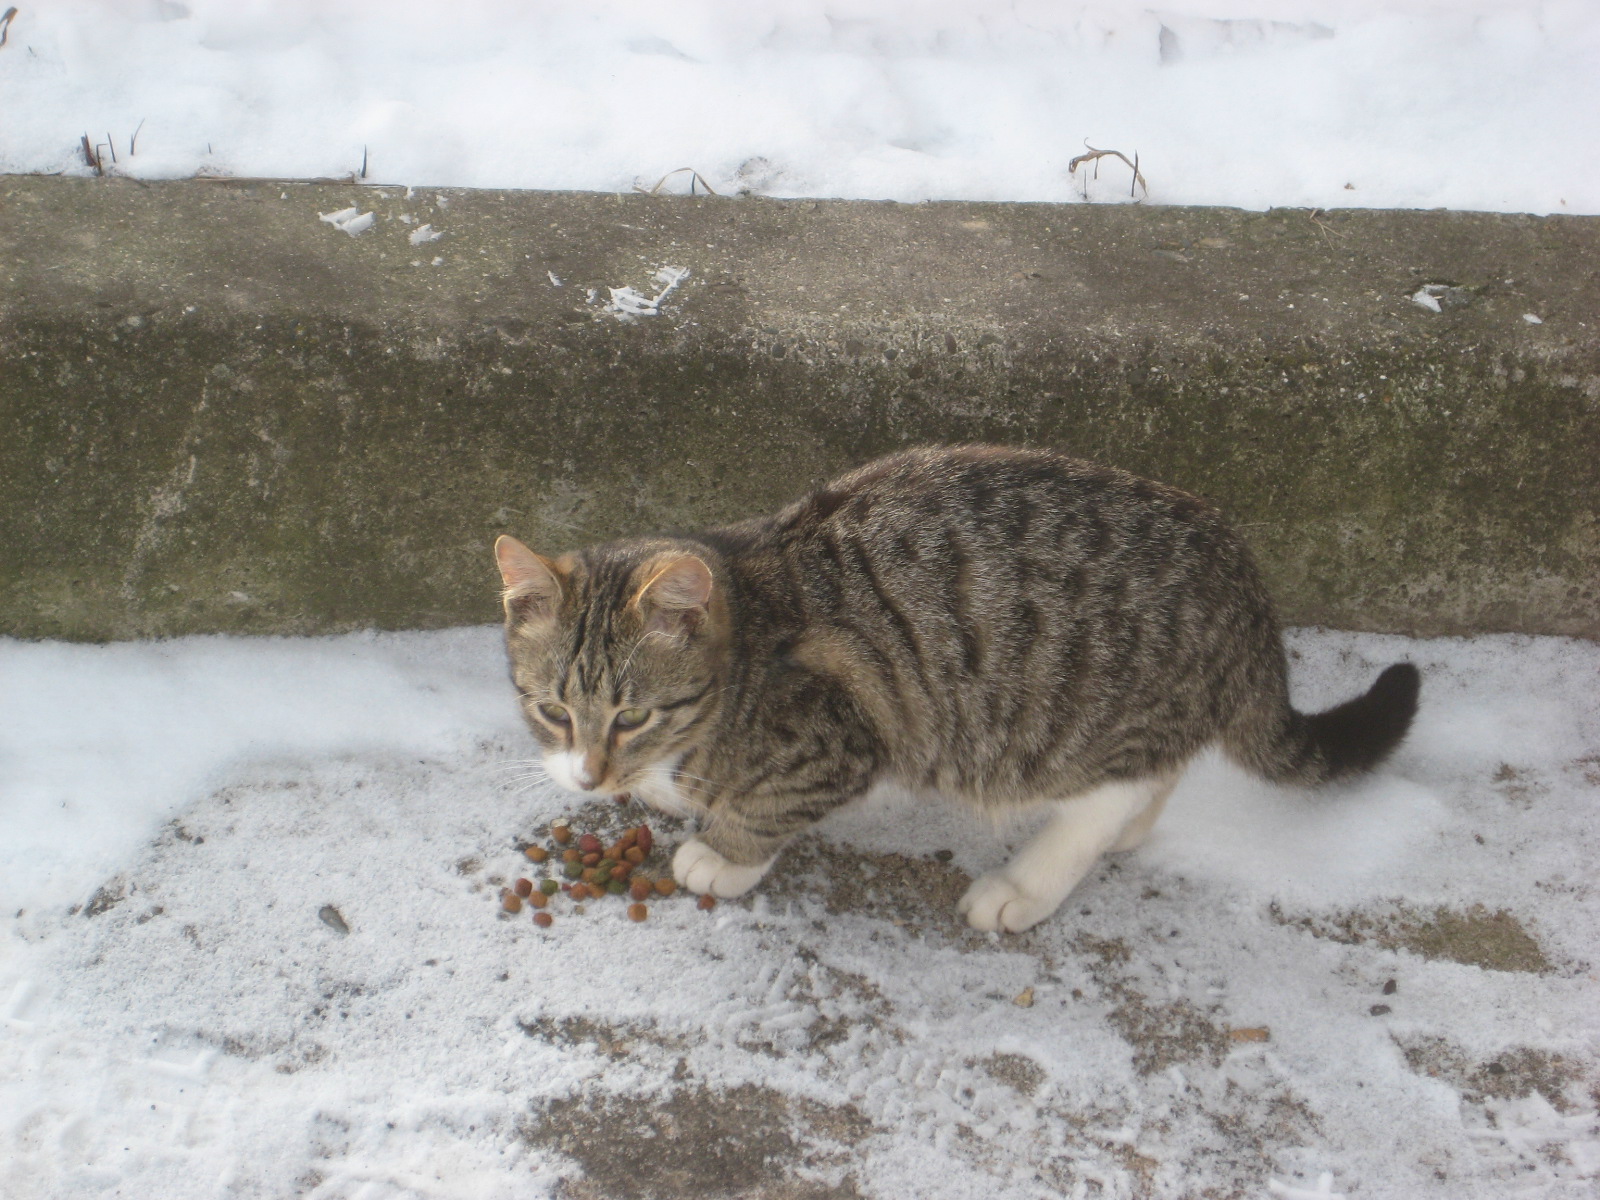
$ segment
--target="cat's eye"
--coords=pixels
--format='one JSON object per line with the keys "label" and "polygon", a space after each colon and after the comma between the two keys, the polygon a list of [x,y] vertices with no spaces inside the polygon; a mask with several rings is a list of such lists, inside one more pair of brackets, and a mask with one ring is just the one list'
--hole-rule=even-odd
{"label": "cat's eye", "polygon": [[615,725],[620,729],[630,729],[640,727],[650,716],[650,710],[643,708],[629,708],[620,711],[615,718]]}
{"label": "cat's eye", "polygon": [[536,706],[540,714],[547,720],[555,724],[564,725],[570,723],[570,715],[568,710],[559,704],[549,703],[542,703]]}

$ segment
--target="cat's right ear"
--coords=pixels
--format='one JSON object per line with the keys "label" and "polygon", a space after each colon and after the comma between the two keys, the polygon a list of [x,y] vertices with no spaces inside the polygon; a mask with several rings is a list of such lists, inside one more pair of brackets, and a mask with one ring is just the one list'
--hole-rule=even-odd
{"label": "cat's right ear", "polygon": [[502,598],[508,620],[523,622],[555,619],[562,597],[562,586],[555,565],[510,536],[503,535],[496,539],[494,550],[504,586]]}

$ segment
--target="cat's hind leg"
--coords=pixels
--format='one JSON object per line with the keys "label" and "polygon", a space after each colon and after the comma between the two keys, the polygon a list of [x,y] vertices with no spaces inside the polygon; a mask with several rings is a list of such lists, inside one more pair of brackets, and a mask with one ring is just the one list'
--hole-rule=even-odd
{"label": "cat's hind leg", "polygon": [[1110,848],[1110,853],[1119,853],[1134,850],[1143,844],[1165,808],[1166,803],[1179,778],[1179,773],[1174,772],[1164,783],[1144,809],[1131,820],[1116,841]]}
{"label": "cat's hind leg", "polygon": [[1155,778],[1107,783],[1071,799],[1055,803],[1051,819],[1008,864],[975,880],[957,905],[972,927],[982,931],[1024,931],[1053,913],[1103,854],[1119,843],[1146,814],[1158,810],[1173,782],[1168,775]]}

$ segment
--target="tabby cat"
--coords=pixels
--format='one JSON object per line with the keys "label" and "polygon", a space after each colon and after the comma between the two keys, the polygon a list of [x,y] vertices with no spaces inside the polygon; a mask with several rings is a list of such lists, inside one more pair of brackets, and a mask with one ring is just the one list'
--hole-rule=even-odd
{"label": "tabby cat", "polygon": [[698,833],[677,849],[672,870],[688,890],[732,898],[756,885],[789,838],[883,780],[943,793],[983,807],[1050,804],[1051,819],[1009,863],[973,882],[958,906],[975,929],[1021,931],[1049,916],[1104,852],[1132,849],[1147,835],[1187,761],[1212,744],[1269,781],[1307,786],[1370,770],[1401,742],[1416,710],[1420,675],[1409,662],[1388,666],[1365,695],[1310,717],[1290,707],[1282,638],[1249,550],[1210,505],[1175,488],[1048,451],[975,446],[910,450],[865,465],[774,514],[698,534],[619,541],[549,560],[507,536],[497,539],[511,674],[551,778],[580,793],[632,793],[666,810],[698,817]]}

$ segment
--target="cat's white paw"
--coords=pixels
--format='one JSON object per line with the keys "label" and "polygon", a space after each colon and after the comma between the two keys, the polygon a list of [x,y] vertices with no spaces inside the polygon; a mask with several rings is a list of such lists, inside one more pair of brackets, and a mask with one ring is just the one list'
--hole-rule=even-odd
{"label": "cat's white paw", "polygon": [[722,898],[738,897],[751,889],[765,875],[773,860],[751,867],[734,864],[698,838],[691,838],[679,847],[673,858],[673,874],[680,885],[697,894],[710,894]]}
{"label": "cat's white paw", "polygon": [[1059,898],[1035,896],[1025,891],[1002,870],[984,874],[974,881],[956,906],[973,928],[986,932],[999,931],[1020,932],[1029,928],[1051,915],[1060,904]]}

